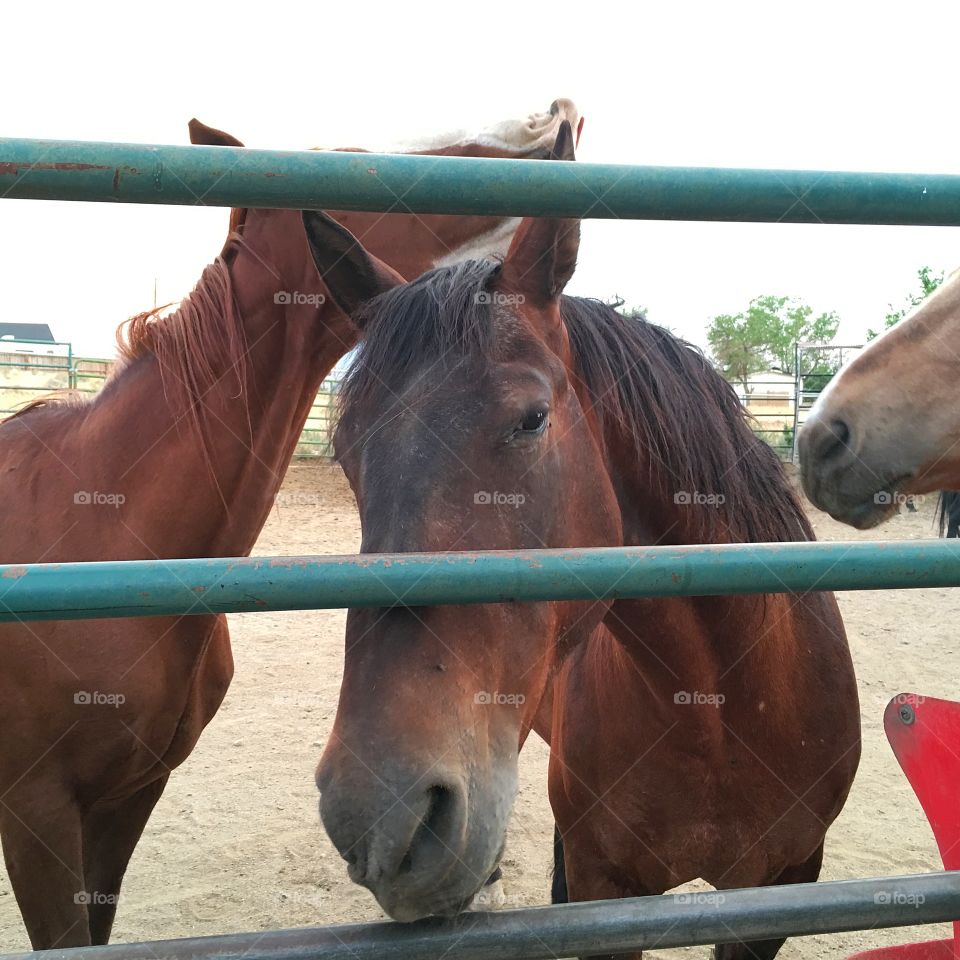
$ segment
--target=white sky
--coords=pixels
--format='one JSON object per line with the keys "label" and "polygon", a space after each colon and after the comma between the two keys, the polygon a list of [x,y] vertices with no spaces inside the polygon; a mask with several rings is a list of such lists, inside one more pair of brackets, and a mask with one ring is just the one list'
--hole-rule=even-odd
{"label": "white sky", "polygon": [[[579,160],[626,163],[877,170],[960,173],[960,147],[953,117],[960,10],[957,2],[637,3],[538,4],[383,3],[379,2],[228,4],[165,2],[158,6],[91,7],[77,3],[7,4],[0,51],[0,136],[187,143],[186,122],[194,115],[254,146],[281,148],[369,144],[421,136],[544,110],[556,96],[572,97],[586,118]],[[836,309],[842,317],[840,340],[859,342],[868,326],[879,327],[888,302],[898,303],[915,287],[917,267],[952,268],[960,262],[960,233],[950,228],[846,227],[591,221],[584,226],[580,265],[569,292],[604,297],[617,293],[693,341],[703,343],[706,321],[714,314],[741,310],[752,296],[768,293],[801,297],[818,311]],[[82,354],[111,355],[114,328],[129,315],[152,306],[155,277],[161,302],[182,298],[221,246],[228,222],[225,209],[1,200],[0,205],[0,320],[47,323]]]}

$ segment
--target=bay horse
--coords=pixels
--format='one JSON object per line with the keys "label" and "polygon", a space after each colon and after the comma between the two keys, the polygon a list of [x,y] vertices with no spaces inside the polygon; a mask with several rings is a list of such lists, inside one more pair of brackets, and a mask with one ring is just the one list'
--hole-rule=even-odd
{"label": "bay horse", "polygon": [[960,330],[960,271],[956,271],[910,315],[879,336],[834,377],[816,403],[797,438],[804,489],[811,501],[836,519],[860,529],[872,528],[893,516],[904,497],[960,487],[960,420],[952,399],[960,363],[953,345]]}
{"label": "bay horse", "polygon": [[[556,899],[586,900],[658,893],[700,876],[720,888],[816,880],[826,831],[843,806],[860,757],[857,688],[842,622],[832,593],[786,595],[404,607],[348,611],[345,667],[334,729],[316,771],[322,821],[354,881],[368,888],[391,917],[403,921],[461,911],[499,861],[517,788],[519,751],[532,728],[551,743],[549,791],[560,836]],[[814,536],[776,456],[749,428],[735,393],[699,352],[656,325],[624,317],[604,303],[561,294],[574,269],[580,239],[577,221],[525,219],[503,262],[475,261],[436,270],[398,286],[337,223],[308,212],[308,237],[329,291],[364,329],[363,347],[342,389],[334,444],[361,511],[363,553],[381,553],[807,540]],[[782,941],[719,946],[722,959],[774,956]]]}
{"label": "bay horse", "polygon": [[[232,556],[249,554],[269,512],[322,379],[357,340],[357,329],[326,295],[309,252],[299,211],[253,209],[232,211],[230,237],[188,298],[168,317],[151,312],[134,317],[120,337],[122,364],[97,396],[84,402],[37,402],[0,425],[0,493],[7,519],[0,528],[0,563],[15,563]],[[223,699],[234,671],[226,619],[212,615],[98,621],[1,624],[3,666],[0,672],[0,830],[7,869],[32,945],[37,949],[107,943],[128,861],[173,768],[185,760]],[[403,212],[391,215],[353,213],[341,216],[385,262],[410,277],[471,250],[509,244],[511,221],[495,217],[419,217]],[[561,120],[577,120],[571,101],[556,101],[548,112],[477,138],[434,147],[428,153],[546,158]],[[193,143],[240,146],[236,138],[193,121],[189,128]]]}

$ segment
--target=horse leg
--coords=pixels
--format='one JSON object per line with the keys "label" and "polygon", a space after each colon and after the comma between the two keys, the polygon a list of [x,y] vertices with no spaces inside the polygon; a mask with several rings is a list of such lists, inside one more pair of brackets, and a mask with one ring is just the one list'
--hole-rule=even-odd
{"label": "horse leg", "polygon": [[[555,825],[554,840],[554,868],[552,881],[551,900],[553,904],[594,900],[617,899],[629,896],[642,896],[660,894],[663,890],[637,889],[625,891],[608,878],[602,876],[599,872],[570,867],[577,862],[570,854],[569,846],[565,844],[558,829]],[[642,960],[642,950],[626,954],[599,954],[586,956],[580,960]],[[581,864],[595,862],[595,856],[583,860]]]}
{"label": "horse leg", "polygon": [[0,801],[0,834],[6,867],[29,938],[35,950],[91,945],[87,911],[83,895],[81,812],[72,797],[64,790],[47,784],[40,786],[31,784],[31,788],[15,790]]}
{"label": "horse leg", "polygon": [[[714,954],[715,960],[773,960],[786,938],[776,938],[761,941],[724,943],[716,946]],[[814,882],[818,879],[821,868],[823,855],[823,841],[809,858],[801,864],[789,866],[773,879],[767,881],[761,885],[775,885]]]}
{"label": "horse leg", "polygon": [[124,799],[94,804],[84,816],[82,827],[84,874],[91,943],[95,945],[108,943],[116,911],[122,881],[130,859],[150,816],[166,785],[170,774],[165,774]]}

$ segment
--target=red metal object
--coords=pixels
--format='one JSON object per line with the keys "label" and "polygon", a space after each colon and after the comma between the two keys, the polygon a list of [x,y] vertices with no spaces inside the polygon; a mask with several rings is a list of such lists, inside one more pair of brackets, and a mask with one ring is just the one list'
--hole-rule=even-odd
{"label": "red metal object", "polygon": [[[884,715],[884,728],[897,760],[918,798],[936,839],[944,866],[948,870],[960,869],[960,703],[910,694],[900,694],[887,705]],[[892,946],[857,953],[849,960],[960,960],[960,922],[954,922],[954,938]]]}

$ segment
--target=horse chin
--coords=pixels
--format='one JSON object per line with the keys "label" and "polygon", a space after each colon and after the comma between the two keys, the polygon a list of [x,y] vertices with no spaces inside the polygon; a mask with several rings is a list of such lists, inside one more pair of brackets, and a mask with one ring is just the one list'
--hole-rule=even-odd
{"label": "horse chin", "polygon": [[382,909],[395,921],[402,923],[410,923],[430,917],[450,918],[468,911],[481,890],[475,891],[466,897],[456,894],[451,895],[449,891],[445,890],[443,896],[435,899],[394,896],[389,893],[382,894],[372,891]]}
{"label": "horse chin", "polygon": [[869,530],[881,525],[899,512],[899,506],[906,494],[899,487],[899,483],[889,483],[883,488],[873,492],[868,497],[848,498],[832,498],[833,502],[826,505],[825,509],[833,519],[860,530]]}
{"label": "horse chin", "polygon": [[856,504],[851,507],[840,508],[834,507],[827,511],[833,519],[859,530],[869,530],[881,525],[898,512],[897,504],[879,505],[873,502]]}

